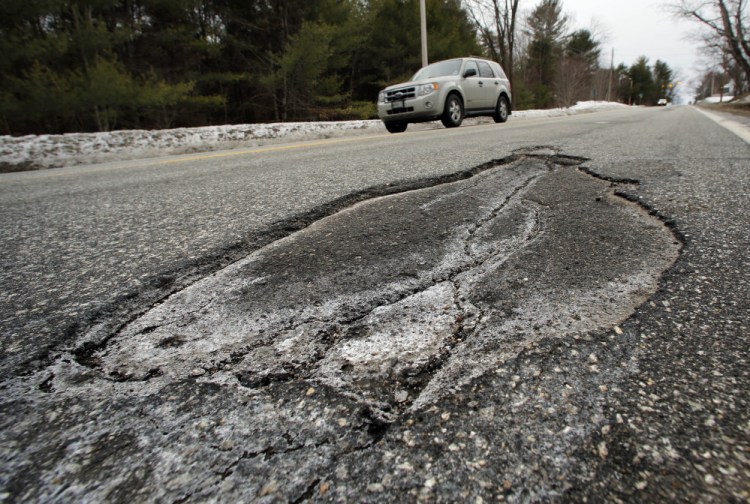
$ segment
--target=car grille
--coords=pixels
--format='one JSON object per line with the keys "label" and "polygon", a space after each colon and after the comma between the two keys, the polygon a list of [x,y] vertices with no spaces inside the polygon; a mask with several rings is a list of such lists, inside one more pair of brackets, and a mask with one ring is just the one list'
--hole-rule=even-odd
{"label": "car grille", "polygon": [[385,96],[385,102],[388,103],[399,101],[399,102],[404,100],[413,99],[416,97],[416,87],[408,87],[388,91],[386,91]]}
{"label": "car grille", "polygon": [[413,112],[415,108],[411,107],[404,107],[402,108],[395,108],[386,111],[388,115],[400,114],[402,113]]}

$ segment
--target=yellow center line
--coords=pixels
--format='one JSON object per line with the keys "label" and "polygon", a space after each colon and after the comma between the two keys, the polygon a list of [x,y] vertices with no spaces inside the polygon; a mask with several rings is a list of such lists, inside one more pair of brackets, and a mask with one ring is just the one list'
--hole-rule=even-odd
{"label": "yellow center line", "polygon": [[256,154],[299,149],[322,146],[345,143],[389,137],[390,135],[381,134],[381,135],[360,136],[347,138],[300,143],[287,145],[281,145],[240,150],[234,150],[225,152],[209,154],[205,154],[166,160],[158,162],[157,164],[169,164],[210,159],[217,158],[221,158],[251,154]]}

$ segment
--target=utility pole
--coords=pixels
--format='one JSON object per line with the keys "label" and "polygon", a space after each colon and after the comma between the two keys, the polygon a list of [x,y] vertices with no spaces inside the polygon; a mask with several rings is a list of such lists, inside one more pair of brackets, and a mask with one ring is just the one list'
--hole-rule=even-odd
{"label": "utility pole", "polygon": [[614,68],[613,63],[614,65],[614,46],[612,49],[611,56],[611,60],[610,73],[608,81],[608,88],[607,92],[606,101],[611,101],[611,93],[612,83]]}
{"label": "utility pole", "polygon": [[428,65],[427,35],[426,18],[426,13],[425,0],[420,0],[420,13],[421,35],[422,64],[423,67]]}

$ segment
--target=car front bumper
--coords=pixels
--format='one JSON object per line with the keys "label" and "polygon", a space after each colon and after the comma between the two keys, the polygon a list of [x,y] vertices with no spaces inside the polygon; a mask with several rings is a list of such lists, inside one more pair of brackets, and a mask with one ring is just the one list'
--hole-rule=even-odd
{"label": "car front bumper", "polygon": [[442,103],[439,99],[439,93],[432,93],[426,96],[387,103],[378,102],[378,114],[380,119],[384,122],[419,122],[435,120],[441,116],[442,112]]}

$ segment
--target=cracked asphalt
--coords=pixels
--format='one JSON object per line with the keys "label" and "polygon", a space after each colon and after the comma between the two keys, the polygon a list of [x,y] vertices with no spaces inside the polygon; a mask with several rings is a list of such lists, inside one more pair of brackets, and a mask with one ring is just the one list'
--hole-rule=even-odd
{"label": "cracked asphalt", "polygon": [[304,501],[739,502],[750,500],[750,430],[748,345],[749,145],[688,107],[596,113],[577,117],[422,132],[258,155],[185,160],[172,164],[121,164],[0,177],[3,212],[3,331],[0,500],[6,501]]}

